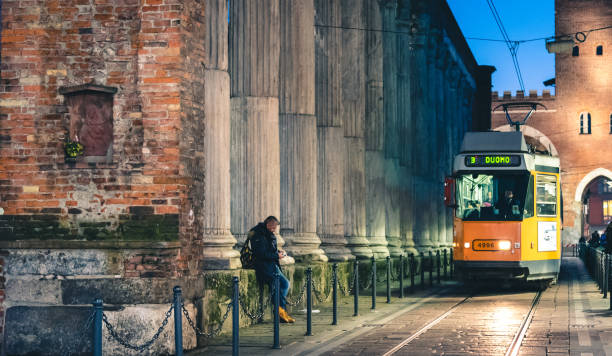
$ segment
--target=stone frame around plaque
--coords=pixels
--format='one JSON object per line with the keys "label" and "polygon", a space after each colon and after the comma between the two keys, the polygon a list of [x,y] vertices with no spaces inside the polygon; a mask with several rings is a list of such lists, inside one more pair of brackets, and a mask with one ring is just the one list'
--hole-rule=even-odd
{"label": "stone frame around plaque", "polygon": [[112,163],[114,134],[113,110],[114,95],[118,88],[90,83],[83,85],[60,87],[58,92],[65,96],[65,104],[68,110],[68,140],[79,142],[84,146],[83,156],[78,157],[77,161],[89,164],[96,163]]}

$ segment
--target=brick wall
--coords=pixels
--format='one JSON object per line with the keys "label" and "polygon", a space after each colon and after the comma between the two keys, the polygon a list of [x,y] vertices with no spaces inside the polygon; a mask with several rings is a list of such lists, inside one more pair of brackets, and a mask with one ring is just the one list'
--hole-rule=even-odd
{"label": "brick wall", "polygon": [[[183,248],[172,270],[185,272],[189,267],[183,259],[188,258],[194,229],[182,227],[190,209],[187,188],[198,169],[191,169],[202,155],[193,149],[202,132],[198,127],[189,127],[182,133],[182,127],[198,116],[199,97],[193,95],[191,80],[198,74],[200,53],[196,51],[185,60],[184,45],[187,38],[192,48],[204,29],[188,38],[186,24],[193,25],[203,9],[185,6],[180,0],[55,0],[45,1],[4,0],[2,4],[2,39],[0,97],[0,206],[5,210],[0,219],[0,240],[31,239],[141,240],[184,241]],[[84,84],[89,82],[118,88],[114,96],[112,162],[81,162],[75,165],[65,163],[63,143],[68,133],[69,116],[63,96],[58,93],[59,87]],[[136,275],[127,266],[128,276]]]}

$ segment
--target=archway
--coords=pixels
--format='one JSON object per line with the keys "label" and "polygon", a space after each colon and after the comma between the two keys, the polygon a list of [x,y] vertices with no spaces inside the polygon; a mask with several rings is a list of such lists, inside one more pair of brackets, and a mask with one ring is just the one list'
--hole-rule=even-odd
{"label": "archway", "polygon": [[610,201],[611,194],[609,194],[611,190],[603,184],[607,181],[612,181],[612,171],[604,168],[598,168],[593,170],[584,176],[577,185],[572,204],[573,209],[577,213],[576,217],[579,218],[579,230],[574,232],[579,236],[584,236],[588,237],[593,231],[601,231],[607,222],[605,219],[606,215],[603,209],[606,201]]}
{"label": "archway", "polygon": [[[540,131],[528,125],[524,125],[521,127],[521,131],[526,138],[527,143],[530,144],[540,151],[545,150],[553,156],[558,156],[558,152],[556,148],[550,139],[544,134]],[[504,132],[511,131],[515,131],[514,127],[507,124],[506,125],[502,125],[494,129],[494,131],[500,131]]]}

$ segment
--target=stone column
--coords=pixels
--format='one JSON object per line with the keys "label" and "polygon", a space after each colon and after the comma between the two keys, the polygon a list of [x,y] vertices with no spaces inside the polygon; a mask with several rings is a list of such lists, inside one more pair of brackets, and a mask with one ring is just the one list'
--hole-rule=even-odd
{"label": "stone column", "polygon": [[[370,248],[376,258],[383,258],[389,255],[385,230],[386,226],[385,217],[385,163],[383,150],[384,136],[383,76],[383,40],[381,31],[369,31],[365,33],[366,39],[366,90],[365,143],[366,147],[365,158],[366,193],[366,233]],[[378,0],[365,0],[366,25],[368,29],[382,29],[382,13]],[[395,254],[399,253],[401,243],[398,238],[389,247],[395,246]]]}
{"label": "stone column", "polygon": [[[386,223],[385,229],[387,241],[396,246],[398,240],[404,248],[406,245],[400,225],[401,221],[401,206],[410,201],[410,197],[405,196],[405,177],[400,175],[400,163],[399,159],[400,137],[398,130],[398,69],[405,65],[398,57],[399,53],[398,46],[399,36],[395,33],[401,30],[396,25],[397,0],[390,0],[382,3],[383,21],[382,19],[383,37],[383,77],[384,119],[384,134],[385,184],[386,188],[385,197]],[[403,223],[407,224],[412,221],[408,219]],[[406,143],[405,138],[401,139],[402,144]],[[405,103],[403,96],[401,103]]]}
{"label": "stone column", "polygon": [[227,19],[227,2],[223,0],[206,0],[205,24],[208,28],[205,41],[208,45],[207,51],[204,55],[204,78],[205,88],[196,88],[203,91],[204,99],[203,109],[204,113],[203,151],[208,155],[203,159],[205,178],[203,204],[202,210],[203,256],[202,264],[204,269],[227,269],[240,268],[239,253],[232,248],[237,242],[230,232],[230,86],[228,70],[228,60],[227,37],[228,26]]}
{"label": "stone column", "polygon": [[347,261],[355,258],[347,247],[348,242],[344,233],[344,131],[342,127],[342,85],[340,60],[342,56],[342,33],[341,29],[326,27],[341,25],[341,0],[315,0],[315,75],[316,90],[315,95],[318,146],[317,207],[317,232],[322,242],[321,247],[331,261]]}
{"label": "stone column", "polygon": [[[444,89],[446,93],[443,109],[444,121],[446,129],[445,134],[448,139],[448,143],[446,149],[446,163],[449,168],[448,173],[452,175],[454,161],[454,157],[458,152],[455,151],[455,142],[459,139],[456,137],[452,109],[452,103],[454,99],[452,78],[450,74],[450,69],[453,65],[450,53],[447,48],[442,56],[445,59],[443,67]],[[446,207],[446,244],[451,247],[453,242],[454,218],[454,208]]]}
{"label": "stone column", "polygon": [[396,127],[389,128],[397,134],[396,147],[399,158],[399,184],[400,188],[398,196],[400,207],[400,230],[405,250],[409,253],[416,253],[414,237],[414,229],[416,224],[414,207],[416,196],[419,192],[414,190],[415,175],[415,159],[414,155],[418,142],[423,145],[424,141],[416,140],[415,127],[415,91],[418,85],[414,82],[417,78],[414,69],[414,40],[411,31],[412,23],[409,8],[405,7],[400,10],[400,18],[397,22],[397,29],[398,33],[396,45],[397,51],[396,61],[397,71],[397,110]]}
{"label": "stone column", "polygon": [[[345,235],[348,239],[348,245],[354,255],[358,258],[369,258],[372,254],[366,235],[365,200],[365,150],[364,127],[365,103],[366,98],[365,89],[365,31],[349,30],[342,30],[342,54],[341,61],[342,83],[342,124],[344,129],[345,143],[344,178],[344,221]],[[363,0],[342,0],[342,27],[361,28],[365,27]]]}
{"label": "stone column", "polygon": [[425,115],[426,124],[425,125],[428,139],[427,150],[427,163],[425,173],[425,187],[427,196],[428,206],[429,224],[428,228],[430,241],[433,248],[439,248],[438,213],[438,207],[440,203],[440,199],[437,194],[438,192],[437,182],[438,166],[437,159],[439,148],[441,144],[439,133],[437,97],[438,95],[438,88],[436,68],[436,59],[437,47],[439,46],[440,30],[432,23],[429,34],[425,40],[425,50],[427,62],[427,70],[426,79],[428,84],[426,93],[427,97],[427,107]]}
{"label": "stone column", "polygon": [[410,79],[414,101],[412,109],[412,114],[414,125],[413,129],[415,140],[412,146],[413,151],[415,179],[413,187],[415,200],[413,232],[416,245],[420,251],[428,251],[431,247],[430,233],[431,227],[431,196],[428,181],[428,175],[430,171],[431,143],[425,140],[430,135],[428,122],[431,118],[429,114],[429,88],[427,58],[426,47],[427,33],[429,29],[429,17],[423,14],[419,14],[417,20],[414,24],[417,33],[413,38],[413,47],[410,70]]}
{"label": "stone column", "polygon": [[444,82],[443,71],[445,62],[444,53],[445,48],[443,32],[438,29],[433,37],[436,42],[434,50],[435,55],[434,68],[435,85],[434,104],[436,112],[436,119],[437,127],[435,132],[438,142],[436,153],[433,162],[437,163],[434,178],[435,187],[434,188],[436,203],[437,243],[438,247],[446,247],[446,207],[444,203],[444,178],[449,172],[449,168],[446,159],[447,148],[450,139],[446,134],[447,125],[444,114],[444,105],[447,93],[444,88],[445,84]]}
{"label": "stone column", "polygon": [[317,209],[317,126],[315,114],[315,75],[314,22],[314,0],[284,1],[280,1],[280,53],[280,89],[279,94],[280,106],[279,110],[280,138],[280,182],[281,234],[287,243],[286,250],[298,261],[327,261],[324,251],[319,248],[321,241],[316,233]]}
{"label": "stone column", "polygon": [[248,0],[232,0],[230,4],[230,37],[231,119],[231,220],[232,232],[242,242],[249,229],[269,215],[280,216],[280,176],[279,129],[278,111],[280,35],[279,0],[262,0],[255,2]]}

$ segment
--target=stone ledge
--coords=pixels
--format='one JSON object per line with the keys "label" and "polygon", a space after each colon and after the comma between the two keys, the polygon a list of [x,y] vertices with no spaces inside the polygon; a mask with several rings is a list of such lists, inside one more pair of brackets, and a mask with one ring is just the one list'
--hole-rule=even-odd
{"label": "stone ledge", "polygon": [[162,242],[164,241],[120,241],[122,240],[100,241],[70,240],[18,240],[16,241],[0,241],[0,249],[177,249],[181,247],[181,243],[178,241]]}

